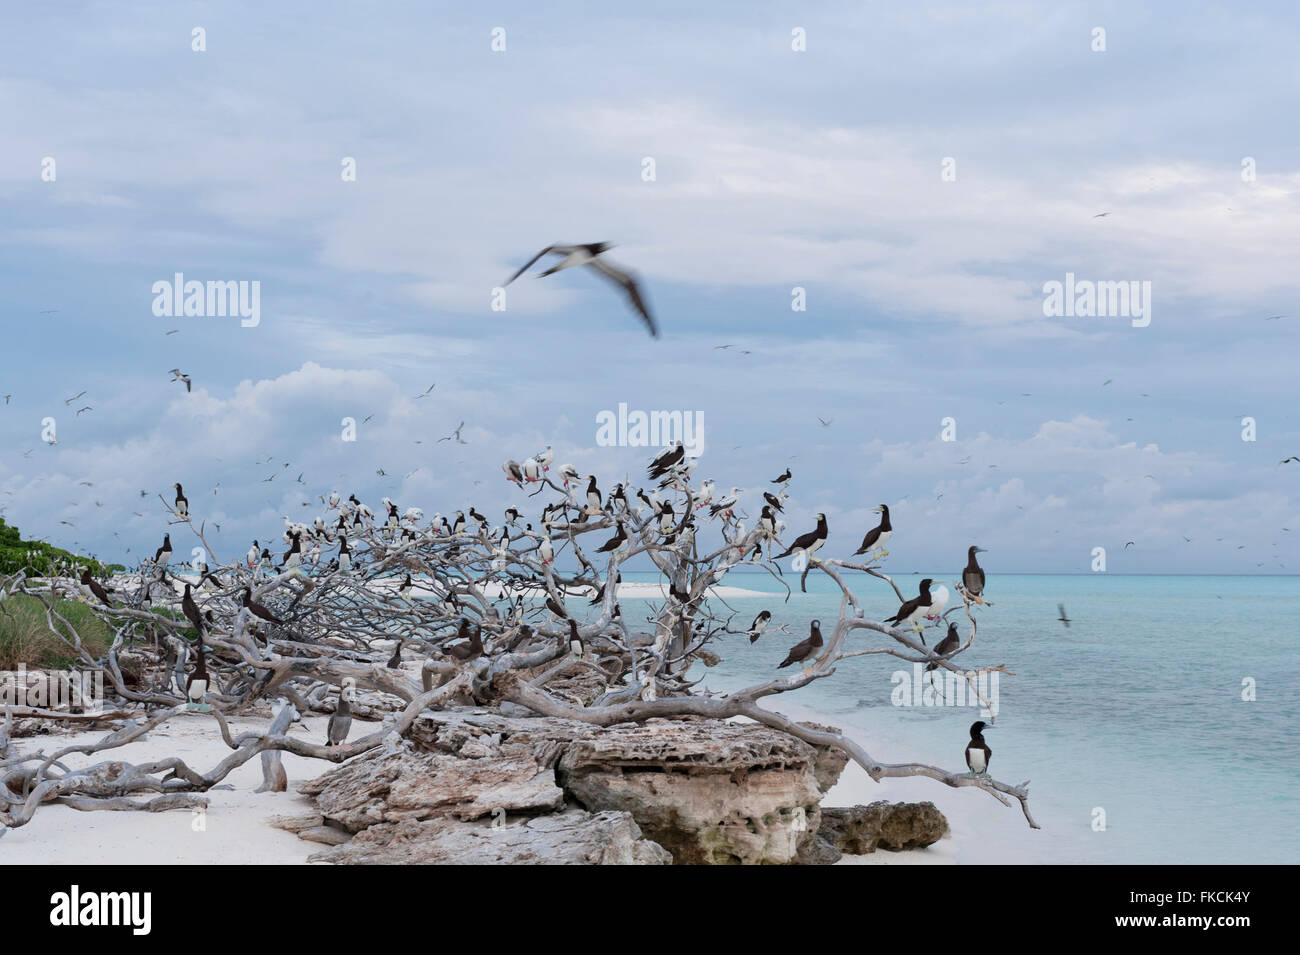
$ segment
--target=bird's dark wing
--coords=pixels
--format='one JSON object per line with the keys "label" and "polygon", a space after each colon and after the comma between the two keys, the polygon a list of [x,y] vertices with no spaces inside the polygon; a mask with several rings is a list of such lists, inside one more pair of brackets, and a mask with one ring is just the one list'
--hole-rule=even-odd
{"label": "bird's dark wing", "polygon": [[638,312],[647,328],[653,338],[659,338],[659,330],[642,297],[636,280],[629,274],[613,266],[601,259],[597,258],[588,263],[601,274],[618,284],[624,290],[633,306]]}
{"label": "bird's dark wing", "polygon": [[563,247],[551,245],[544,248],[539,252],[514,274],[505,284],[507,286],[525,272],[543,256],[553,251],[563,251],[568,247]]}

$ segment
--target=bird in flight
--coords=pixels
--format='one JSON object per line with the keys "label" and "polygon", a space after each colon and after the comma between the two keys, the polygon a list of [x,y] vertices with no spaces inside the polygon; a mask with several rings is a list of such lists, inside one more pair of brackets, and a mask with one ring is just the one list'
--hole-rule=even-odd
{"label": "bird in flight", "polygon": [[597,243],[574,245],[551,245],[543,249],[513,275],[504,285],[509,285],[546,254],[554,254],[566,256],[558,264],[541,273],[538,277],[545,277],[563,269],[584,265],[589,265],[606,278],[620,286],[652,336],[659,338],[658,327],[643,298],[638,284],[632,274],[597,257],[613,246],[609,243]]}
{"label": "bird in flight", "polygon": [[1097,218],[1106,217],[1110,215],[1109,211],[1094,215],[1093,218]]}
{"label": "bird in flight", "polygon": [[1267,321],[1274,321],[1283,319],[1288,316],[1282,315],[1273,315],[1275,316],[1270,316],[1265,319]]}
{"label": "bird in flight", "polygon": [[1279,466],[1285,464],[1292,462],[1300,463],[1300,457],[1295,456],[1291,456],[1286,458],[1279,462]]}
{"label": "bird in flight", "polygon": [[426,396],[436,387],[436,383],[429,385],[426,391],[418,395],[414,396],[413,400],[417,400]]}
{"label": "bird in flight", "polygon": [[165,332],[165,337],[178,333],[179,329],[173,329]]}
{"label": "bird in flight", "polygon": [[65,405],[70,405],[74,401],[83,396],[87,393],[84,389],[83,391],[65,400]]}
{"label": "bird in flight", "polygon": [[171,380],[174,382],[179,381],[183,381],[185,384],[189,394],[192,390],[192,383],[190,377],[186,374],[182,372],[178,368],[174,368],[170,372],[173,376]]}
{"label": "bird in flight", "polygon": [[83,412],[92,411],[94,410],[92,406],[85,406],[77,410],[76,416],[80,416]]}
{"label": "bird in flight", "polygon": [[821,419],[820,416],[817,416],[820,423],[822,427],[829,427],[833,423],[833,419],[829,420]]}
{"label": "bird in flight", "polygon": [[1058,620],[1064,624],[1067,629],[1069,628],[1070,620],[1067,615],[1063,604],[1058,604],[1059,615]]}
{"label": "bird in flight", "polygon": [[452,433],[445,437],[438,439],[438,443],[445,441],[449,441],[454,438],[459,444],[466,444],[468,443],[461,438],[461,431],[463,428],[465,423],[463,420]]}

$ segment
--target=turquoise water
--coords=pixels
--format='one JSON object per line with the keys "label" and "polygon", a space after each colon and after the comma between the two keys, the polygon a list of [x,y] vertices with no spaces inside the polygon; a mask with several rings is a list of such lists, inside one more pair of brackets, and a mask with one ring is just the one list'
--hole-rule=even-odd
{"label": "turquoise water", "polygon": [[[1031,807],[1045,831],[1033,844],[1043,861],[1106,863],[1300,863],[1300,831],[1292,824],[1300,805],[1300,683],[1293,668],[1300,611],[1300,579],[1290,577],[989,575],[987,596],[996,605],[977,610],[978,639],[960,658],[969,666],[1004,664],[1016,674],[999,676],[997,730],[989,734],[993,776],[1014,784],[1031,778]],[[891,705],[892,674],[911,665],[879,654],[842,661],[835,675],[766,705],[779,710],[787,703],[825,715],[882,758],[926,762],[964,769],[963,752],[976,708]],[[762,608],[773,612],[773,625],[752,647],[742,635],[720,649],[724,663],[691,673],[710,689],[728,690],[770,679],[789,647],[807,635],[808,621],[819,616],[827,633],[839,610],[838,590],[825,575],[809,574],[809,594],[798,594],[797,576],[786,574],[796,590],[790,601],[768,575],[732,574],[724,584],[771,593],[770,597],[729,599],[741,628]],[[878,620],[893,613],[899,603],[886,583],[855,574],[852,582],[868,616]],[[852,650],[883,645],[884,636],[858,631],[850,640]],[[623,600],[624,613],[632,623],[645,615],[639,601]],[[913,595],[920,574],[894,577],[904,594]],[[1243,679],[1255,680],[1257,700],[1243,702]],[[1093,832],[1093,811],[1105,810],[1106,833]],[[1059,602],[1072,620],[1069,630],[1057,621]],[[989,800],[988,812],[1021,816]],[[627,574],[625,581],[654,581],[654,574]],[[951,575],[929,574],[952,588]],[[790,635],[771,631],[788,623]],[[887,739],[889,752],[872,744]]]}

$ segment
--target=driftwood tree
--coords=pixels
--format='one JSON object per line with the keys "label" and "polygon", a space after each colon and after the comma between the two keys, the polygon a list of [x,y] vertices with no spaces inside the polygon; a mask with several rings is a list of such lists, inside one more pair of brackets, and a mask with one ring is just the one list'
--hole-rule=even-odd
{"label": "driftwood tree", "polygon": [[[883,763],[850,737],[801,725],[764,707],[765,700],[832,677],[840,661],[858,655],[883,654],[953,674],[975,690],[978,675],[1004,666],[965,669],[958,660],[973,644],[978,628],[970,596],[954,581],[966,633],[960,646],[940,657],[919,632],[867,619],[850,579],[898,588],[877,564],[811,558],[801,572],[827,574],[841,593],[839,616],[816,657],[770,680],[723,695],[697,693],[693,666],[716,664],[723,647],[749,643],[724,638],[747,632],[749,622],[710,590],[741,564],[763,569],[785,584],[776,559],[783,527],[764,520],[752,527],[736,501],[704,501],[685,464],[666,470],[653,493],[619,485],[600,504],[572,479],[577,472],[507,469],[524,509],[544,494],[537,527],[512,510],[494,527],[472,508],[452,521],[385,502],[377,521],[366,506],[332,495],[315,525],[285,523],[291,552],[277,568],[256,557],[220,560],[193,515],[169,509],[171,523],[191,530],[206,555],[199,574],[186,572],[200,625],[184,612],[181,577],[151,562],[106,582],[107,605],[75,577],[0,577],[0,590],[40,601],[49,630],[65,643],[81,670],[102,674],[109,710],[100,715],[6,705],[0,735],[0,825],[21,827],[43,803],[58,802],[80,809],[157,810],[204,804],[204,793],[253,756],[262,756],[266,788],[284,788],[280,752],[337,763],[374,749],[398,745],[422,711],[463,706],[496,706],[505,717],[526,712],[602,726],[673,717],[747,718],[816,745],[839,748],[875,779],[923,775],[951,787],[978,787],[1006,806],[1017,800],[1029,825],[1028,782],[1016,785],[919,763]],[[137,765],[113,759],[76,769],[66,766],[66,756],[106,754],[187,711],[185,677],[197,661],[200,643],[209,680],[202,711],[214,721],[231,753],[204,772],[175,757]],[[377,729],[336,746],[288,736],[290,710],[329,712],[338,693],[372,691],[392,700]],[[97,742],[48,752],[20,752],[11,737],[15,719],[84,719],[126,720]],[[653,563],[664,587],[642,622],[624,618],[618,596],[619,569],[638,557]],[[106,653],[94,656],[57,604],[68,596],[87,601],[115,635]],[[547,691],[559,672],[586,671],[604,689],[585,707]],[[233,734],[226,719],[273,701],[281,705],[265,731]],[[325,556],[345,539],[348,562]]]}

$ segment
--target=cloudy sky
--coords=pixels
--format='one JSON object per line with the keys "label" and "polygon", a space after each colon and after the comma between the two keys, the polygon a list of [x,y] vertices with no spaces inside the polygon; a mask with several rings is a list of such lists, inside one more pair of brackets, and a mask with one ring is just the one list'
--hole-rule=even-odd
{"label": "cloudy sky", "polygon": [[[129,563],[156,547],[166,523],[157,495],[179,480],[225,559],[280,531],[282,514],[309,518],[330,489],[446,512],[472,504],[492,517],[520,499],[499,468],[546,445],[608,486],[643,467],[648,449],[597,447],[595,418],[603,409],[682,410],[703,416],[707,445],[697,476],[748,489],[746,500],[788,465],[794,472],[791,531],[827,512],[831,554],[851,553],[883,501],[895,510],[895,569],[956,569],[969,543],[985,545],[991,570],[1085,572],[1098,545],[1117,573],[1288,573],[1300,566],[1300,464],[1277,465],[1300,450],[1297,397],[1300,134],[1294,122],[1300,16],[1289,5],[1065,4],[661,3],[606,12],[581,4],[168,3],[13,5],[0,16],[0,515],[31,535]],[[610,287],[586,269],[510,286],[505,312],[492,310],[493,290],[544,244],[603,241],[642,276],[664,335],[652,342]],[[1043,287],[1069,273],[1083,280],[1151,282],[1150,325],[1136,328],[1128,317],[1045,317]],[[152,286],[181,272],[187,279],[260,282],[260,325],[225,317],[156,317]],[[352,443],[341,440],[341,419],[369,417]],[[173,366],[192,376],[193,393],[168,380]],[[464,420],[465,445],[437,441]],[[53,417],[58,445],[42,442],[43,419]],[[791,310],[793,289],[805,289],[807,311]],[[1257,441],[1242,441],[1245,416],[1255,419]]]}

